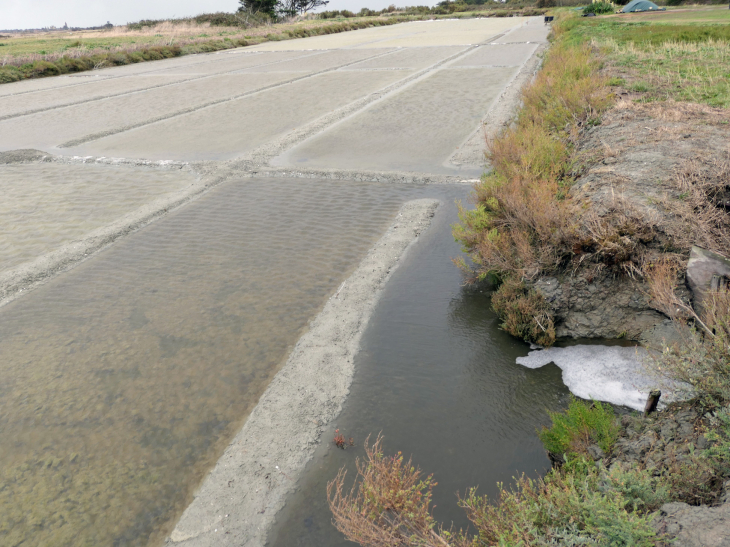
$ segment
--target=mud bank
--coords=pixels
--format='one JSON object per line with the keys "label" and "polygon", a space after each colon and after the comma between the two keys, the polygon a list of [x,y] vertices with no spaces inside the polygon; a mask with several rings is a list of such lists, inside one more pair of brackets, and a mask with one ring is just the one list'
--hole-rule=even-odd
{"label": "mud bank", "polygon": [[348,392],[354,370],[353,361],[365,326],[382,290],[399,261],[430,223],[438,204],[436,200],[422,199],[404,203],[394,223],[363,260],[356,271],[342,284],[310,326],[310,331],[300,339],[284,367],[275,377],[246,422],[204,482],[191,505],[187,508],[168,540],[174,544],[188,546],[263,545],[268,527],[290,492],[294,489],[298,475],[312,455],[326,424],[338,414]]}

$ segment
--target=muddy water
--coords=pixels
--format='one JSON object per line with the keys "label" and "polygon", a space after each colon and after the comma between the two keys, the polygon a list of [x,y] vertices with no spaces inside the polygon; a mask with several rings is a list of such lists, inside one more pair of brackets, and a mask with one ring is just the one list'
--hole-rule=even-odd
{"label": "muddy water", "polygon": [[536,428],[550,422],[546,411],[564,407],[569,394],[561,380],[561,370],[552,365],[533,371],[515,364],[515,358],[526,354],[530,348],[500,331],[486,292],[463,287],[460,273],[448,260],[458,253],[448,226],[457,220],[453,205],[438,214],[433,225],[388,284],[365,333],[356,362],[354,383],[342,414],[323,438],[331,440],[334,427],[355,440],[356,447],[341,451],[329,443],[321,446],[299,482],[298,490],[277,517],[277,524],[269,537],[269,547],[343,547],[349,544],[331,523],[331,514],[326,505],[326,485],[343,465],[352,469],[355,458],[364,454],[362,443],[369,434],[384,433],[386,453],[401,451],[428,473],[435,473],[434,514],[439,521],[465,528],[469,523],[457,505],[456,493],[478,485],[480,492],[494,497],[498,480],[507,483],[522,471],[533,477],[550,465],[536,436]]}
{"label": "muddy water", "polygon": [[41,163],[26,165],[0,165],[0,252],[0,271],[11,268],[38,257],[110,223],[144,204],[194,183],[197,179],[191,173],[180,169],[163,170],[93,165],[67,165],[51,163]]}
{"label": "muddy water", "polygon": [[191,498],[191,493],[234,434],[310,320],[392,220],[403,200],[436,195],[449,202],[465,189],[274,179],[226,183],[184,208],[129,237],[30,294],[0,309],[0,545],[96,546],[159,545]]}

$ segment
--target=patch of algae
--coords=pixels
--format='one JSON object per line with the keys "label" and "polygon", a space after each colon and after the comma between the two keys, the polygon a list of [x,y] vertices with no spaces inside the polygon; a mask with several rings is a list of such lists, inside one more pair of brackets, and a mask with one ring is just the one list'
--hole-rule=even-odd
{"label": "patch of algae", "polygon": [[[123,515],[129,512],[128,497],[148,499],[169,494],[156,473],[148,467],[144,461],[135,466],[129,464],[100,466],[92,460],[80,458],[78,454],[53,455],[46,453],[40,457],[34,456],[17,465],[2,469],[0,476],[0,542],[7,547],[15,547],[27,542],[31,533],[35,545],[42,547],[76,546],[89,547],[107,544],[110,535],[120,541],[128,533],[127,520]],[[108,491],[121,491],[124,495],[109,498]],[[85,534],[79,534],[79,530],[86,530]]]}

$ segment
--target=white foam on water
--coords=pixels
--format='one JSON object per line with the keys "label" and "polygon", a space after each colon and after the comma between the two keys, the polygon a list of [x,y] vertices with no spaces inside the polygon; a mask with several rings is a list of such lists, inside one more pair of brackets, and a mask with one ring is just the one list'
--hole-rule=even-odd
{"label": "white foam on water", "polygon": [[648,376],[643,364],[647,351],[643,348],[637,347],[604,346],[598,345],[579,345],[563,348],[553,348],[531,351],[527,356],[517,358],[516,363],[532,369],[539,368],[550,363],[556,364],[563,372],[563,381],[572,393],[580,398],[604,401],[638,410],[643,411],[649,391],[656,387],[656,381]]}

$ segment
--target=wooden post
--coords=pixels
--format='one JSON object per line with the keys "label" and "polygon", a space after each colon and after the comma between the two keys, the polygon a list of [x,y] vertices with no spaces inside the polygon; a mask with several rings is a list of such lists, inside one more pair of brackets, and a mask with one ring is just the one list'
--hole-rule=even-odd
{"label": "wooden post", "polygon": [[661,391],[657,389],[651,391],[648,397],[645,407],[645,414],[649,414],[656,411],[658,403],[660,399],[661,395]]}

